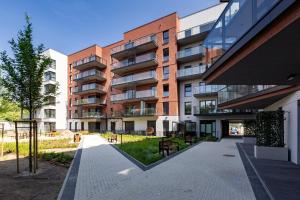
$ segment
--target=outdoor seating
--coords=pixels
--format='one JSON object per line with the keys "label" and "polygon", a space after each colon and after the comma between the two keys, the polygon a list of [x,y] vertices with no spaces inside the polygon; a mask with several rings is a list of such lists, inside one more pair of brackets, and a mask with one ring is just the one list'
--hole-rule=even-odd
{"label": "outdoor seating", "polygon": [[116,143],[117,141],[117,135],[115,134],[111,134],[113,135],[109,136],[107,140],[109,141],[107,142],[111,142],[111,143],[115,141]]}
{"label": "outdoor seating", "polygon": [[167,157],[170,153],[170,152],[177,151],[179,151],[179,144],[180,143],[176,142],[170,140],[167,140],[163,141],[159,141],[159,154],[163,153],[161,154],[164,155],[164,151],[168,152],[167,153]]}
{"label": "outdoor seating", "polygon": [[153,127],[150,127],[146,129],[146,134],[147,136],[151,136],[154,135],[154,131],[155,132]]}

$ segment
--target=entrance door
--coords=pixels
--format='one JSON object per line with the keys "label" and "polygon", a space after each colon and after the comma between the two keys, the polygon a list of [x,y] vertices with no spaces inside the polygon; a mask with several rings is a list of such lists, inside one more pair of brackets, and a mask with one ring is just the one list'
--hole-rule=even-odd
{"label": "entrance door", "polygon": [[115,132],[116,122],[111,122],[111,130],[114,134]]}
{"label": "entrance door", "polygon": [[216,133],[216,122],[213,120],[200,120],[200,136],[214,135],[215,137]]}
{"label": "entrance door", "polygon": [[81,131],[84,131],[85,127],[84,129],[84,122],[81,122]]}
{"label": "entrance door", "polygon": [[154,135],[156,135],[156,121],[147,121],[147,128],[148,128],[152,127],[154,130]]}
{"label": "entrance door", "polygon": [[169,120],[163,120],[163,134],[164,136],[168,135],[169,131]]}
{"label": "entrance door", "polygon": [[226,137],[229,136],[229,121],[227,120],[222,120],[221,124],[222,122],[222,137]]}
{"label": "entrance door", "polygon": [[134,132],[134,121],[125,121],[125,132],[128,133]]}

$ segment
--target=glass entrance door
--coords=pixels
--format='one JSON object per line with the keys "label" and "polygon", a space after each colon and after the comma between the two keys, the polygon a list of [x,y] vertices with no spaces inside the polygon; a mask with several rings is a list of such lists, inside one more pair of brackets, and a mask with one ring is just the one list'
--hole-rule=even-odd
{"label": "glass entrance door", "polygon": [[216,133],[216,121],[214,120],[200,120],[200,136],[214,135],[215,137]]}

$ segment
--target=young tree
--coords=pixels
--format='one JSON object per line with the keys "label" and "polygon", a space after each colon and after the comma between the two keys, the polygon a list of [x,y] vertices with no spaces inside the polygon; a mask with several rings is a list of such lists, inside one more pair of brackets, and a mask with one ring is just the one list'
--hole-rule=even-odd
{"label": "young tree", "polygon": [[[42,87],[44,72],[51,63],[51,59],[42,54],[45,49],[42,44],[35,47],[33,44],[32,31],[32,24],[31,24],[28,16],[26,14],[26,24],[23,30],[18,31],[17,40],[13,39],[9,41],[13,54],[13,58],[9,57],[7,53],[4,51],[0,53],[0,61],[3,61],[0,65],[1,74],[0,81],[0,86],[4,87],[1,97],[16,104],[23,110],[24,109],[28,111],[30,120],[34,119],[34,111],[42,107],[48,100],[48,96],[56,96],[57,86],[52,87],[48,87],[46,93],[43,92]],[[32,172],[32,128],[30,125],[29,134],[29,168]]]}

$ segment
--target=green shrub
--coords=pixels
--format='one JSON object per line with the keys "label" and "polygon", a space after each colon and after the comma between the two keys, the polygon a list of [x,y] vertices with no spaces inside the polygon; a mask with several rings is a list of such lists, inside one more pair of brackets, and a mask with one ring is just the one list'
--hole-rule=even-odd
{"label": "green shrub", "polygon": [[244,123],[244,136],[248,137],[252,137],[256,136],[256,132],[257,132],[256,128],[257,128],[256,120],[245,120]]}
{"label": "green shrub", "polygon": [[39,158],[44,160],[49,161],[53,163],[57,163],[65,165],[69,165],[73,159],[73,157],[67,154],[63,153],[58,153],[50,152],[48,153],[43,153],[39,154]]}

